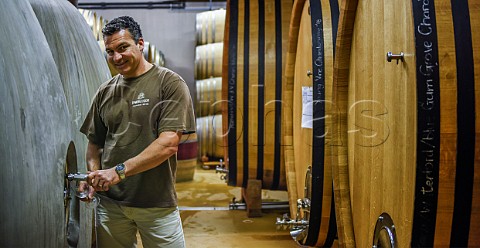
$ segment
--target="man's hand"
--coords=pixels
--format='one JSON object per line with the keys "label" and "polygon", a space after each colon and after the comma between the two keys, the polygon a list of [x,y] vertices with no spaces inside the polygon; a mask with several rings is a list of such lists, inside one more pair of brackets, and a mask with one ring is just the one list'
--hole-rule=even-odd
{"label": "man's hand", "polygon": [[[94,195],[95,191],[93,187],[89,186],[86,181],[80,181],[79,184],[77,191],[79,193],[83,193],[84,192],[87,194],[86,197],[80,197],[78,198],[82,201],[89,202],[93,200]],[[80,194],[77,194],[77,195],[78,196]]]}
{"label": "man's hand", "polygon": [[87,181],[89,185],[91,185],[95,190],[96,191],[107,191],[109,190],[109,186],[114,185],[120,182],[121,180],[119,176],[115,170],[115,166],[111,168],[103,170],[97,170],[89,173]]}

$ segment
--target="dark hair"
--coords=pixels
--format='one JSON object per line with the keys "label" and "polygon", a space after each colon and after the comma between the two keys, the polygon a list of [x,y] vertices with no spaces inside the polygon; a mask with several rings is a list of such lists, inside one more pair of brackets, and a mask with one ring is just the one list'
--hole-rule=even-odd
{"label": "dark hair", "polygon": [[130,33],[135,42],[135,44],[138,44],[139,38],[143,37],[141,31],[140,26],[132,17],[128,16],[121,16],[116,18],[115,18],[106,24],[104,28],[102,30],[103,37],[111,35],[121,30],[128,30]]}

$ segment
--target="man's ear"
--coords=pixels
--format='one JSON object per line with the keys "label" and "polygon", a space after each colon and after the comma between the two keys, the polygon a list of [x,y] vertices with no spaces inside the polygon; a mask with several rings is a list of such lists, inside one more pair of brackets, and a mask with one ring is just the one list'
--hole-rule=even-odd
{"label": "man's ear", "polygon": [[144,47],[144,42],[143,38],[139,38],[137,45],[139,46],[140,51],[143,51]]}

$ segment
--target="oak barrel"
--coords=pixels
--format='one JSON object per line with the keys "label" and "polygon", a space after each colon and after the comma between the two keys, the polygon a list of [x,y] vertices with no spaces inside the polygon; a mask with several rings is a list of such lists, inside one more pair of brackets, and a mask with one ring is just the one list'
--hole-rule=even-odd
{"label": "oak barrel", "polygon": [[96,40],[103,40],[103,36],[102,31],[103,28],[106,24],[106,22],[103,17],[99,14],[95,12],[94,11],[93,17],[94,15],[93,29],[93,33]]}
{"label": "oak barrel", "polygon": [[145,40],[144,45],[143,53],[145,60],[149,61],[152,53],[152,48],[150,44],[150,42],[146,41]]}
{"label": "oak barrel", "polygon": [[158,49],[156,49],[153,63],[160,66],[165,66],[165,61],[164,54]]}
{"label": "oak barrel", "polygon": [[282,142],[282,86],[284,78],[285,60],[287,48],[289,24],[293,3],[289,0],[246,1],[242,0],[232,0],[227,2],[227,11],[225,29],[222,84],[222,94],[227,103],[223,113],[225,142],[228,152],[227,159],[229,172],[228,185],[246,187],[249,179],[262,180],[262,189],[281,190],[286,190],[284,157]]}
{"label": "oak barrel", "polygon": [[[337,112],[332,126],[336,139],[334,149],[334,168],[335,194],[341,196],[337,205],[342,210],[337,222],[345,229],[339,229],[339,239],[359,247],[371,246],[384,237],[387,243],[395,242],[397,247],[480,247],[480,135],[480,120],[475,115],[480,106],[480,28],[480,5],[475,1],[346,1],[342,3],[335,62],[334,87],[334,102]],[[348,201],[352,209],[345,207]]]}
{"label": "oak barrel", "polygon": [[[292,107],[283,109],[284,113],[285,135],[285,164],[287,176],[287,185],[290,207],[290,212],[293,219],[301,218],[308,222],[308,227],[302,229],[301,233],[296,229],[294,239],[301,245],[320,247],[329,247],[333,244],[336,234],[335,216],[333,198],[333,188],[331,164],[331,134],[328,130],[331,120],[331,99],[333,80],[333,64],[335,43],[339,14],[339,8],[337,0],[296,0],[294,4],[290,23],[289,44],[287,56],[285,73],[286,79],[283,94],[283,105]],[[309,207],[299,213],[297,206],[298,200],[311,202]]]}
{"label": "oak barrel", "polygon": [[217,161],[223,158],[224,154],[223,136],[222,129],[222,115],[211,115],[197,118],[196,123],[197,127],[196,130],[198,138],[199,147],[198,152],[199,159],[204,162],[209,161]]}
{"label": "oak barrel", "polygon": [[222,100],[222,77],[215,77],[217,78],[212,78],[200,80],[196,80],[196,90],[197,94],[196,103],[196,118],[205,116],[221,114]]}
{"label": "oak barrel", "polygon": [[223,48],[224,42],[220,42],[218,43],[214,43],[202,45],[196,47],[195,60],[194,64],[195,66],[195,77],[197,80],[204,79],[212,77],[221,77],[222,73],[222,66]]}
{"label": "oak barrel", "polygon": [[155,51],[157,50],[155,45],[151,43],[150,44],[150,51],[147,61],[151,63],[155,62],[154,61]]}
{"label": "oak barrel", "polygon": [[178,146],[177,159],[176,182],[180,182],[189,181],[193,180],[198,159],[197,160],[198,148],[198,143],[197,134],[193,133],[191,134],[186,134],[182,135],[182,137]]}
{"label": "oak barrel", "polygon": [[78,9],[80,13],[81,13],[91,30],[93,35],[94,23],[95,16],[94,18],[94,12],[90,10],[84,9]]}
{"label": "oak barrel", "polygon": [[216,10],[201,12],[196,15],[196,35],[197,45],[201,45],[210,43],[214,43],[223,42],[224,37],[224,33],[225,21],[226,10],[222,9],[218,9],[220,10]]}
{"label": "oak barrel", "polygon": [[0,175],[0,215],[0,247],[28,247],[33,245],[43,247],[66,247],[66,227],[64,201],[64,183],[67,148],[71,139],[71,125],[69,113],[59,74],[41,27],[28,1],[24,0],[16,1],[0,1],[0,20],[3,35],[0,44],[0,96],[2,100],[0,130],[1,139],[0,148],[0,160],[2,171]]}

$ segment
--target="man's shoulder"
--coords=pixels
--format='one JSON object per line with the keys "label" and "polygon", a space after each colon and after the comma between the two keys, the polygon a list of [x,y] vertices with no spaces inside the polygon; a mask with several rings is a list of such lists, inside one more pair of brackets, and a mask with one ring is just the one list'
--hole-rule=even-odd
{"label": "man's shoulder", "polygon": [[107,80],[100,85],[98,89],[99,92],[102,92],[108,89],[113,85],[120,80],[120,74],[118,74],[113,77]]}
{"label": "man's shoulder", "polygon": [[158,73],[160,76],[170,82],[179,81],[183,81],[184,83],[184,80],[179,74],[168,68],[160,66],[156,66]]}

